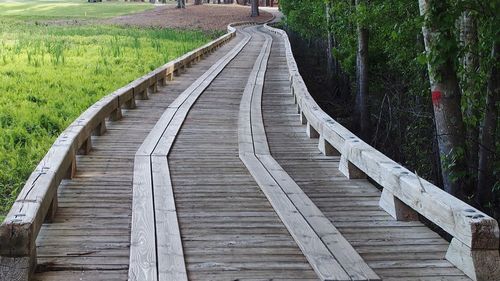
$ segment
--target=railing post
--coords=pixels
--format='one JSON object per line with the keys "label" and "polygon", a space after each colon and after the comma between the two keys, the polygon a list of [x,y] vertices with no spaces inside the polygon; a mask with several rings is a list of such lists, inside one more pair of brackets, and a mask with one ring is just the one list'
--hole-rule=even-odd
{"label": "railing post", "polygon": [[304,113],[302,110],[300,113],[300,121],[302,125],[306,125],[307,123],[307,118],[306,118]]}
{"label": "railing post", "polygon": [[324,137],[320,135],[318,145],[318,149],[326,156],[339,156],[341,155],[339,151],[332,146]]}
{"label": "railing post", "polygon": [[143,91],[142,89],[141,91],[136,93],[134,89],[134,97],[138,100],[147,100],[149,99],[148,90],[146,87]]}
{"label": "railing post", "polygon": [[[75,176],[77,168],[76,161],[76,156],[74,153],[71,157],[71,162],[64,176],[64,178],[68,179],[72,179]],[[57,197],[57,193],[53,196]]]}
{"label": "railing post", "polygon": [[156,75],[154,75],[148,79],[148,83],[147,90],[149,93],[156,93],[158,90],[158,81],[156,77]]}
{"label": "railing post", "polygon": [[308,137],[311,138],[319,138],[319,134],[317,130],[313,127],[309,121],[307,121],[306,128],[306,132]]}
{"label": "railing post", "polygon": [[384,188],[378,205],[394,218],[399,221],[418,221],[419,219],[418,213],[392,194],[389,190]]}
{"label": "railing post", "polygon": [[128,109],[134,109],[136,108],[135,95],[133,94],[131,98],[126,102],[125,103],[125,107]]}
{"label": "railing post", "polygon": [[345,140],[344,146],[342,150],[339,164],[339,168],[340,172],[344,174],[348,179],[366,179],[367,175],[361,170],[349,161],[349,156],[351,152],[351,147],[355,145],[361,141],[355,137],[351,137]]}
{"label": "railing post", "polygon": [[28,223],[20,225],[12,222],[4,222],[0,228],[0,238],[2,242],[0,245],[0,280],[26,281],[30,280],[37,264],[36,255],[36,246],[32,231],[32,225]]}
{"label": "railing post", "polygon": [[446,255],[446,259],[467,275],[473,280],[478,281],[486,280],[487,281],[495,281],[500,280],[500,256],[498,247],[493,249],[472,249],[468,246],[457,239],[453,238],[447,251]]}
{"label": "railing post", "polygon": [[91,136],[88,136],[86,140],[83,143],[81,147],[78,151],[78,154],[82,154],[85,155],[89,154],[92,148],[92,141]]}
{"label": "railing post", "polygon": [[348,179],[366,179],[367,177],[365,173],[358,168],[348,160],[345,154],[342,154],[340,160],[339,165],[339,169],[341,173],[345,175]]}
{"label": "railing post", "polygon": [[45,221],[48,222],[52,222],[54,219],[57,211],[58,205],[58,198],[57,191],[56,193],[50,204],[49,208],[45,217]]}
{"label": "railing post", "polygon": [[109,119],[111,121],[117,121],[121,119],[122,117],[122,113],[121,108],[119,105],[115,110],[111,112]]}
{"label": "railing post", "polygon": [[94,135],[98,136],[102,136],[106,131],[106,122],[104,118],[96,127],[93,132]]}

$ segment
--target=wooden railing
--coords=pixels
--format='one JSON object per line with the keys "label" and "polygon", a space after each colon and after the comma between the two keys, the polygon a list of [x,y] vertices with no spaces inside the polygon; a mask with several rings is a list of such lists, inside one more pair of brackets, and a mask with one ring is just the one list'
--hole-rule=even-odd
{"label": "wooden railing", "polygon": [[227,34],[158,68],[101,99],[89,108],[68,127],[59,136],[45,156],[40,162],[28,179],[5,219],[0,226],[0,280],[28,280],[36,267],[36,239],[41,227],[44,222],[51,222],[56,212],[58,203],[57,194],[58,187],[63,179],[73,177],[77,169],[76,154],[88,154],[92,147],[92,135],[102,135],[106,130],[106,120],[118,120],[122,118],[122,108],[134,108],[136,99],[147,99],[149,94],[157,91],[158,85],[163,85],[182,69],[199,60],[205,55],[212,52],[227,41],[234,37],[236,32],[235,28],[229,25]]}
{"label": "wooden railing", "polygon": [[350,179],[369,177],[383,187],[380,206],[398,220],[418,220],[418,213],[441,228],[453,237],[446,256],[447,259],[474,280],[500,280],[499,233],[498,224],[496,220],[442,190],[431,183],[413,173],[364,142],[332,118],[321,109],[311,96],[298,70],[286,32],[266,25],[268,30],[284,37],[290,82],[290,90],[298,106],[298,110],[302,123],[306,125],[307,134],[312,138],[319,138],[319,150],[325,154],[340,156],[339,170]]}
{"label": "wooden railing", "polygon": [[[129,272],[129,281],[141,281],[174,280],[179,281],[188,280],[174,196],[167,157],[182,126],[191,108],[197,100],[233,59],[240,53],[252,37],[243,30],[241,32],[243,38],[230,50],[202,74],[173,101],[166,109],[135,154],[134,163],[132,215]],[[242,25],[246,23],[238,23]]]}

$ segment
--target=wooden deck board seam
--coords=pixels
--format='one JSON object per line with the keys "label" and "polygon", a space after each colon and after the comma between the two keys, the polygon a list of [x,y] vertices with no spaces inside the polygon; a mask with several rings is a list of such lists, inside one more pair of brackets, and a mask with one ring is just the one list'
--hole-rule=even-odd
{"label": "wooden deck board seam", "polygon": [[[224,69],[243,49],[249,42],[251,37],[248,33],[243,31],[244,38],[229,52],[220,59],[205,72],[170,104],[146,138],[136,154],[136,158],[145,157],[149,159],[149,171],[151,194],[152,214],[155,238],[154,242],[156,270],[156,280],[160,281],[167,280],[187,280],[187,274],[174,199],[167,157],[173,143],[190,109],[203,92]],[[136,252],[140,251],[141,246],[131,242],[129,280],[141,280],[137,273],[142,270],[141,266],[132,263],[132,258]],[[171,202],[167,209],[162,209],[155,203],[159,194],[155,193],[155,189],[163,195],[168,195]],[[166,236],[166,240],[176,245],[161,245],[158,232],[159,224],[164,225],[166,221],[170,222],[162,228],[167,227],[161,234]],[[155,169],[160,168],[162,164],[156,161],[164,161],[166,177],[161,171],[157,175],[160,180],[163,176],[164,186],[159,186],[155,180]],[[138,227],[138,222],[132,225],[132,238]],[[167,264],[159,262],[165,258]],[[159,213],[163,219],[159,221]],[[134,173],[134,183],[137,177]],[[135,206],[135,198],[132,205]],[[167,136],[168,132],[172,134]]]}
{"label": "wooden deck board seam", "polygon": [[[251,171],[266,195],[281,218],[321,279],[326,280],[330,278],[337,280],[381,280],[362,259],[331,223],[301,190],[279,165],[270,154],[262,117],[262,96],[267,68],[267,60],[258,62],[254,65],[259,69],[254,73],[255,77],[251,77],[247,85],[251,85],[242,98],[240,110],[240,124],[244,128],[238,130],[242,134],[250,134],[240,138],[240,157],[249,169],[258,169],[255,165],[256,160],[265,171],[261,173]],[[319,260],[313,256],[319,254],[308,252],[307,245],[303,245],[301,236],[294,233],[295,229],[290,229],[290,225],[286,222],[287,218],[282,215],[278,206],[273,203],[275,195],[263,186],[262,178],[257,177],[269,177],[268,184],[274,183],[281,191],[282,197],[290,202],[293,207],[303,220],[303,226],[308,227],[317,238],[319,243],[324,247],[323,252],[330,256],[331,267],[335,271],[321,272],[323,269],[315,263],[324,263],[325,259]],[[276,178],[273,171],[279,169],[288,184],[295,184],[295,195],[300,195],[302,200],[306,200],[308,204],[301,203],[302,207],[297,206],[297,201],[290,198],[289,192],[282,185],[281,181]],[[324,241],[325,237],[333,235],[336,237],[333,242],[341,241],[343,249],[348,254],[338,253],[338,247]],[[314,210],[308,216],[304,215],[304,207]],[[245,143],[249,139],[252,143],[252,150]],[[333,253],[335,252],[341,257],[344,266]],[[262,157],[267,157],[273,161],[263,161]],[[321,227],[324,234],[320,235],[317,231]],[[270,53],[270,45],[266,51]],[[310,224],[313,219],[316,223]],[[327,231],[325,232],[325,223]]]}

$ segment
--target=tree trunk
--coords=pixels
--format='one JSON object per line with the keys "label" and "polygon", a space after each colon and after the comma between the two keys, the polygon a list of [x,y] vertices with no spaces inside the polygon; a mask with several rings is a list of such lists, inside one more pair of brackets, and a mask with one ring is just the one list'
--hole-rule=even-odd
{"label": "tree trunk", "polygon": [[462,15],[461,20],[460,31],[461,43],[466,51],[462,61],[464,68],[464,74],[462,77],[462,96],[465,100],[466,107],[464,112],[467,120],[465,123],[466,127],[467,158],[468,172],[472,180],[472,187],[475,186],[478,172],[479,154],[479,123],[480,115],[479,108],[477,104],[481,99],[477,85],[477,79],[474,79],[479,68],[479,60],[477,51],[478,39],[476,20],[470,11],[465,11]]}
{"label": "tree trunk", "polygon": [[[357,61],[356,66],[357,86],[357,90],[355,106],[355,110],[358,132],[361,138],[367,140],[370,135],[370,131],[368,105],[367,101],[369,92],[368,61],[368,57],[369,31],[359,21],[357,25],[358,40]],[[356,7],[364,0],[356,0]]]}
{"label": "tree trunk", "polygon": [[327,47],[325,51],[326,51],[327,63],[327,75],[330,80],[333,76],[334,64],[332,53],[333,43],[332,45],[333,40],[333,36],[330,27],[330,14],[331,2],[329,1],[325,3],[325,15],[328,34],[327,35]]}
{"label": "tree trunk", "polygon": [[256,17],[260,15],[259,12],[259,0],[252,0],[251,15],[251,17]]}
{"label": "tree trunk", "polygon": [[488,85],[487,93],[485,114],[482,131],[481,145],[479,151],[479,168],[478,179],[477,200],[481,206],[488,206],[488,204],[494,200],[492,191],[495,183],[496,182],[494,172],[496,145],[496,134],[498,115],[498,103],[500,100],[500,73],[497,67],[500,63],[500,58],[499,54],[500,50],[500,43],[495,42],[492,51],[493,65],[490,74]]}
{"label": "tree trunk", "polygon": [[[465,134],[460,101],[461,98],[457,75],[454,67],[453,58],[457,54],[451,54],[436,47],[434,40],[436,40],[436,35],[440,35],[441,40],[449,39],[454,34],[439,31],[439,27],[432,23],[432,17],[443,17],[446,12],[445,2],[425,0],[419,0],[420,14],[426,17],[426,22],[422,29],[426,52],[434,57],[439,57],[444,62],[438,63],[428,63],[428,68],[432,97],[436,130],[442,170],[443,184],[445,191],[457,197],[462,198],[465,183],[463,176],[466,170],[465,159]],[[432,10],[436,15],[430,15],[431,8],[430,5],[433,5]]]}
{"label": "tree trunk", "polygon": [[185,2],[186,4],[185,0],[177,0],[177,8],[185,8]]}

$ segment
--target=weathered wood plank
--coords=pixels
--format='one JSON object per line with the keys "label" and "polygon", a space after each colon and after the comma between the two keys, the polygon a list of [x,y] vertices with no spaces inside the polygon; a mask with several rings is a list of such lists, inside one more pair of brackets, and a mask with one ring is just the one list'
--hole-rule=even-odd
{"label": "weathered wood plank", "polygon": [[[288,186],[283,181],[283,177],[278,178],[268,169],[275,167],[276,162],[263,161],[262,158],[269,157],[271,158],[268,145],[261,112],[264,80],[272,44],[272,38],[266,34],[266,41],[251,73],[240,104],[239,129],[240,158],[253,176],[276,211],[321,280],[351,280],[351,277],[361,280],[374,280],[379,279],[356,253],[358,264],[352,264],[351,272],[346,272],[345,267],[339,264],[338,259],[333,256],[331,251],[326,247],[324,243],[301,213],[301,209],[292,203],[286,193],[291,191],[282,188]],[[350,249],[355,253],[346,241],[343,250]],[[342,259],[353,263],[353,259]],[[318,215],[317,211],[314,215]]]}
{"label": "weathered wood plank", "polygon": [[151,157],[154,199],[155,217],[157,245],[156,245],[158,260],[158,272],[159,276],[158,280],[168,280],[177,281],[187,280],[186,267],[184,261],[184,257],[178,222],[168,164],[166,155],[162,157]]}
{"label": "weathered wood plank", "polygon": [[134,163],[133,203],[132,208],[132,225],[130,251],[130,257],[129,280],[134,280],[138,281],[145,280],[158,280],[157,264],[156,233],[152,183],[151,173],[151,159],[146,156],[136,156]]}
{"label": "weathered wood plank", "polygon": [[[276,33],[285,40],[285,53],[291,80],[290,85],[298,105],[301,109],[308,125],[306,129],[313,129],[336,150],[342,153],[340,170],[350,178],[362,176],[365,174],[384,187],[389,192],[407,206],[416,211],[434,223],[472,249],[477,251],[484,250],[485,254],[490,249],[497,249],[499,241],[498,226],[496,221],[461,201],[448,194],[426,181],[420,178],[362,141],[323,112],[309,94],[296,65],[286,33],[270,27],[266,27],[271,31]],[[382,207],[389,207],[388,211],[397,216],[394,210],[394,204],[388,204],[387,199],[381,202]],[[462,264],[456,264],[463,269]]]}

